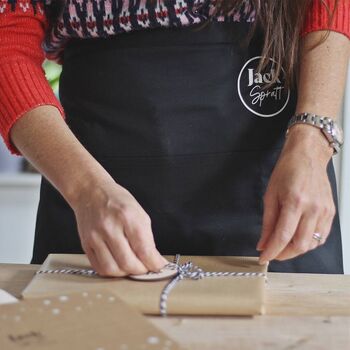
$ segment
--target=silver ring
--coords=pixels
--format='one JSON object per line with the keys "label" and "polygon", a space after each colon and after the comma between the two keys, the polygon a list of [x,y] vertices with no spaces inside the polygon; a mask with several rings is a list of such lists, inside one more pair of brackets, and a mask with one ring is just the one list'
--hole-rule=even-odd
{"label": "silver ring", "polygon": [[319,233],[313,233],[312,238],[318,241],[319,242],[323,241],[322,240],[322,235]]}

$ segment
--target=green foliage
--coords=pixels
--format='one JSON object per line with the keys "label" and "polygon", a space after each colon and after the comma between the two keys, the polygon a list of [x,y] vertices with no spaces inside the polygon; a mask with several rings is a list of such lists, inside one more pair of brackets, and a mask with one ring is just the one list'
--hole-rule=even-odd
{"label": "green foliage", "polygon": [[58,96],[59,80],[60,75],[62,70],[62,66],[48,60],[45,60],[43,67],[44,68],[46,77],[50,84],[56,96]]}

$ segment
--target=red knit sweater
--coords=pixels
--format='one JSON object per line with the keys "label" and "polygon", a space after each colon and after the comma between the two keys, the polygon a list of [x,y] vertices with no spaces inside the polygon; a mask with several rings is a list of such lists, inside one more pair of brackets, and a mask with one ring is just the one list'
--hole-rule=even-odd
{"label": "red knit sweater", "polygon": [[[42,2],[38,2],[33,7],[31,0],[20,0],[14,1],[0,0],[0,122],[0,132],[4,139],[6,144],[12,153],[20,154],[10,142],[10,129],[19,118],[32,109],[41,105],[51,105],[56,106],[64,118],[64,111],[62,106],[55,96],[46,78],[42,65],[46,54],[42,48],[44,38],[51,25],[43,9]],[[326,7],[322,5],[320,0],[314,0],[309,10],[301,36],[313,31],[329,29],[343,34],[350,38],[350,0],[339,0],[339,4],[332,22],[328,25],[328,13]],[[334,6],[335,0],[325,0],[330,9]]]}

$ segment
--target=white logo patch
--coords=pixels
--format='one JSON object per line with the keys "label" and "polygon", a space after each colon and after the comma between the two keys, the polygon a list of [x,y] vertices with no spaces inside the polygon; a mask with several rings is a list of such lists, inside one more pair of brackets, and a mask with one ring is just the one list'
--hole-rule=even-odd
{"label": "white logo patch", "polygon": [[286,107],[290,98],[290,90],[284,87],[284,77],[279,76],[274,84],[268,89],[264,90],[263,86],[271,82],[275,77],[275,71],[273,67],[274,60],[270,59],[270,63],[263,72],[259,73],[257,71],[257,67],[262,56],[258,56],[248,60],[242,68],[239,75],[237,83],[237,88],[239,96],[242,102],[247,109],[254,114],[260,117],[272,117],[281,113]]}

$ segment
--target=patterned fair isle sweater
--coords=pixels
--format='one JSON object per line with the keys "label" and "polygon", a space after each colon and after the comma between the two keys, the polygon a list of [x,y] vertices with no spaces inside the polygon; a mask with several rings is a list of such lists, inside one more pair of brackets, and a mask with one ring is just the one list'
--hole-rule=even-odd
{"label": "patterned fair isle sweater", "polygon": [[[62,64],[62,55],[65,45],[70,38],[87,38],[106,37],[145,28],[190,26],[208,20],[222,22],[254,22],[254,11],[250,0],[243,0],[241,5],[226,16],[213,16],[216,0],[157,0],[152,2],[144,0],[0,0],[0,133],[12,153],[20,154],[10,142],[9,132],[14,123],[29,110],[41,105],[51,105],[56,106],[64,118],[64,109],[55,96],[46,78],[42,65],[45,57]],[[328,29],[339,32],[350,37],[350,0],[340,0],[331,25],[328,21],[328,13],[326,7],[322,5],[320,0],[312,0],[301,36],[313,31]],[[331,10],[336,0],[325,0]]]}

